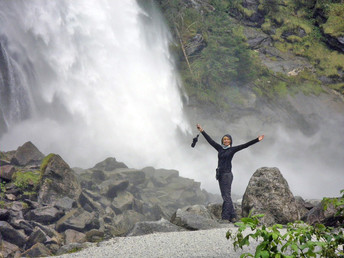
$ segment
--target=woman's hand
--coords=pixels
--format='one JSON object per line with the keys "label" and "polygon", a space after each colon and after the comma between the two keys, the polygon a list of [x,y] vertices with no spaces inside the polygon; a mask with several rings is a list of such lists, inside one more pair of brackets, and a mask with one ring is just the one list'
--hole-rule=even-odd
{"label": "woman's hand", "polygon": [[204,131],[200,124],[197,124],[197,129],[201,132],[203,132]]}
{"label": "woman's hand", "polygon": [[260,141],[264,139],[264,135],[262,135],[258,137],[259,142]]}

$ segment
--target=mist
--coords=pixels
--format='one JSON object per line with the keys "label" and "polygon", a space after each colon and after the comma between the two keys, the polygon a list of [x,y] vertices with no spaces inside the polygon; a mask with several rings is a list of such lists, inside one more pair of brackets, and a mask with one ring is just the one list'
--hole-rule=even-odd
{"label": "mist", "polygon": [[343,169],[344,165],[343,142],[344,129],[343,104],[338,112],[322,102],[318,103],[311,95],[293,103],[301,109],[309,109],[309,114],[317,114],[314,123],[315,132],[306,135],[297,128],[287,127],[288,121],[265,123],[254,117],[245,117],[233,123],[214,120],[210,117],[197,119],[191,112],[186,113],[182,99],[186,99],[169,47],[173,41],[160,13],[153,5],[147,5],[144,10],[134,1],[58,1],[0,1],[0,11],[3,29],[0,33],[0,37],[10,61],[17,70],[25,94],[12,96],[18,100],[25,95],[30,114],[20,121],[11,119],[15,114],[5,116],[7,132],[1,133],[0,144],[1,151],[15,150],[27,141],[32,141],[44,154],[57,153],[72,167],[89,168],[108,157],[113,157],[130,167],[140,169],[147,166],[178,170],[180,175],[201,182],[201,187],[212,193],[220,193],[215,174],[217,163],[217,153],[201,135],[195,148],[191,148],[192,139],[197,133],[195,123],[200,123],[212,138],[219,142],[223,134],[231,133],[235,146],[265,134],[264,140],[236,154],[233,160],[234,179],[232,192],[239,195],[243,194],[251,176],[259,167],[278,167],[288,182],[292,192],[305,198],[321,198],[325,196],[337,196],[344,185]]}
{"label": "mist", "polygon": [[[303,114],[311,119],[311,128],[305,131],[303,126],[292,125],[292,120],[285,120],[276,110],[275,118],[270,119],[271,112],[263,108],[260,115],[244,116],[238,120],[226,122],[212,119],[208,117],[199,117],[198,121],[212,138],[219,143],[223,135],[227,133],[232,134],[234,146],[245,143],[264,133],[265,139],[235,154],[232,162],[234,179],[231,192],[238,195],[243,195],[251,177],[256,170],[261,167],[277,167],[287,181],[293,194],[308,199],[339,196],[340,190],[344,189],[344,148],[344,117],[342,111],[344,107],[344,103],[335,99],[329,102],[332,97],[326,94],[319,96],[306,96],[300,94],[293,99],[302,110]],[[200,136],[197,153],[199,162],[205,165],[212,175],[208,175],[206,171],[201,175],[205,177],[202,185],[211,191],[219,193],[218,187],[215,177],[215,170],[217,163],[217,152],[206,141],[204,137]],[[274,121],[266,122],[267,118]],[[291,111],[285,110],[286,115]]]}

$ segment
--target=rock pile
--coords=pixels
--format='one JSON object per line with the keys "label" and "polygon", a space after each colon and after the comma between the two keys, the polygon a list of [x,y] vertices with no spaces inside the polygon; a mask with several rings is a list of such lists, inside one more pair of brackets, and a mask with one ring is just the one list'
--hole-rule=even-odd
{"label": "rock pile", "polygon": [[[0,238],[1,254],[5,257],[11,257],[17,255],[34,257],[48,256],[82,248],[86,242],[94,242],[116,236],[122,236],[145,229],[146,233],[153,231],[184,230],[180,227],[168,222],[175,211],[181,207],[197,204],[206,204],[211,196],[205,191],[200,189],[200,183],[190,179],[180,177],[178,171],[152,168],[148,167],[141,170],[128,168],[124,163],[117,162],[115,158],[109,158],[89,169],[71,168],[59,155],[51,154],[45,157],[31,142],[27,142],[15,151],[5,152],[0,152],[0,174],[1,182],[0,205]],[[136,226],[135,231],[132,230],[137,222],[141,223]],[[143,225],[148,222],[148,227]]]}

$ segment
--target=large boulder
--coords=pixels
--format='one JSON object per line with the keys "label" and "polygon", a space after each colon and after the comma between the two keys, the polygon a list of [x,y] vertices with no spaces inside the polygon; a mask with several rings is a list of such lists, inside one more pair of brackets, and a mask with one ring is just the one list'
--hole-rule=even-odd
{"label": "large boulder", "polygon": [[40,203],[49,204],[55,204],[59,199],[63,198],[68,197],[74,200],[78,199],[81,192],[81,188],[73,171],[65,161],[58,155],[51,154],[45,158],[44,162],[43,171],[42,183],[40,189],[38,197]]}
{"label": "large boulder", "polygon": [[277,223],[284,224],[300,219],[300,216],[297,204],[293,195],[289,188],[287,181],[284,178],[278,168],[273,168],[263,167],[256,171],[251,178],[244,194],[242,202],[242,216],[245,217],[249,215],[250,211],[253,211],[253,214],[265,214],[261,221],[263,224],[270,225]]}
{"label": "large boulder", "polygon": [[18,148],[15,153],[11,161],[14,165],[24,166],[29,165],[39,165],[43,159],[45,157],[44,156],[37,148],[31,141],[27,142],[23,145],[19,147]]}

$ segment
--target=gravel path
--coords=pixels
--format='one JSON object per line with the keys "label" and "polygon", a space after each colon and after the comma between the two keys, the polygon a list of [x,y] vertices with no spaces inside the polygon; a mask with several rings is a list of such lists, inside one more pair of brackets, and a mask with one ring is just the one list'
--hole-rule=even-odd
{"label": "gravel path", "polygon": [[232,243],[225,237],[228,230],[236,231],[236,228],[232,224],[228,224],[228,227],[217,229],[194,231],[163,233],[158,233],[140,236],[126,237],[117,237],[110,240],[95,244],[88,248],[76,253],[63,255],[57,257],[91,257],[95,258],[102,257],[119,257],[123,258],[128,257],[147,257],[151,258],[156,257],[239,257],[241,253],[246,252],[254,253],[255,246],[253,242],[248,249],[234,251]]}

